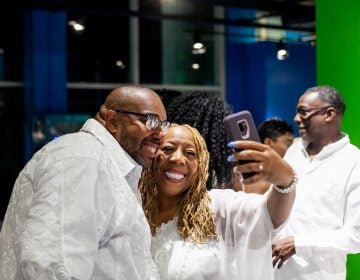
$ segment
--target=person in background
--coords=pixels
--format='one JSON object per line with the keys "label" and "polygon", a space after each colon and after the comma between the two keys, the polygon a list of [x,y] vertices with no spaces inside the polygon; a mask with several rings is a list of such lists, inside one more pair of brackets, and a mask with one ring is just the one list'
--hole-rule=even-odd
{"label": "person in background", "polygon": [[275,280],[289,279],[300,280],[346,280],[346,262],[347,254],[360,252],[360,150],[350,143],[349,136],[341,132],[341,124],[345,109],[345,104],[342,97],[336,89],[330,86],[318,86],[307,89],[298,102],[294,120],[298,126],[301,137],[301,141],[296,141],[288,150],[284,158],[295,169],[299,176],[297,195],[292,212],[286,225],[274,236],[273,251],[274,264],[280,269],[275,269]]}
{"label": "person in background", "polygon": [[230,156],[229,160],[236,162],[240,160],[255,160],[256,162],[236,166],[235,171],[248,172],[257,171],[256,175],[244,181],[267,180],[275,185],[266,195],[248,194],[231,190],[215,189],[207,191],[206,182],[208,174],[209,156],[204,139],[196,129],[186,125],[173,125],[165,132],[151,168],[144,170],[139,185],[143,203],[143,207],[153,235],[151,249],[153,257],[158,266],[161,279],[177,279],[190,280],[205,279],[209,280],[234,279],[269,280],[273,279],[273,272],[271,256],[271,232],[285,221],[289,214],[295,197],[296,175],[288,164],[268,146],[251,141],[240,141],[229,143],[230,148],[246,149]]}
{"label": "person in background", "polygon": [[87,120],[79,132],[62,136],[51,142],[36,153],[21,172],[16,180],[0,235],[0,278],[8,280],[69,279],[158,279],[157,269],[150,254],[151,233],[139,200],[138,183],[142,168],[150,166],[161,139],[162,133],[170,124],[166,119],[165,109],[159,96],[149,89],[135,86],[124,86],[115,89],[109,94],[100,110],[104,121],[100,122],[92,118]]}
{"label": "person in background", "polygon": [[[292,125],[283,120],[275,117],[276,118],[271,118],[264,121],[259,125],[258,130],[259,135],[261,142],[271,147],[275,151],[282,157],[284,156],[287,150],[293,142],[294,138]],[[264,194],[269,188],[270,186],[267,182],[261,181],[253,184],[245,185],[239,182],[235,182],[234,187],[235,190],[241,190],[250,193],[255,193]]]}
{"label": "person in background", "polygon": [[[231,106],[221,99],[204,92],[198,92],[180,93],[175,91],[163,90],[158,92],[163,98],[167,97],[168,103],[164,102],[169,121],[179,124],[187,124],[197,129],[205,140],[210,155],[209,172],[209,176],[207,182],[207,188],[210,189],[215,186],[218,188],[231,188],[231,176],[232,164],[226,160],[231,151],[227,146],[227,135],[224,126],[222,122],[223,118],[232,112]],[[169,95],[176,96],[170,101]]]}
{"label": "person in background", "polygon": [[282,157],[284,156],[287,150],[293,142],[294,138],[294,134],[292,126],[287,122],[279,118],[271,118],[264,121],[259,125],[258,131],[261,142],[271,147]]}

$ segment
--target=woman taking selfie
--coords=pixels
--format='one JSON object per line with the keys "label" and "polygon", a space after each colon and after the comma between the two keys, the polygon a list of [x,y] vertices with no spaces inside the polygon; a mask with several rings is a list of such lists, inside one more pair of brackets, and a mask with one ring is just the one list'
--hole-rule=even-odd
{"label": "woman taking selfie", "polygon": [[151,168],[143,172],[140,187],[143,203],[143,207],[153,235],[152,244],[152,254],[159,270],[161,279],[231,279],[262,280],[273,279],[270,236],[272,232],[287,219],[294,201],[297,178],[290,166],[268,146],[250,141],[241,141],[230,143],[229,147],[245,149],[245,151],[234,153],[229,159],[233,161],[242,160],[252,160],[252,163],[235,166],[235,172],[256,172],[256,175],[246,179],[245,183],[265,180],[274,184],[267,195],[248,194],[231,190],[206,190],[206,181],[208,174],[209,154],[204,140],[196,129],[186,125],[173,125],[166,131]]}

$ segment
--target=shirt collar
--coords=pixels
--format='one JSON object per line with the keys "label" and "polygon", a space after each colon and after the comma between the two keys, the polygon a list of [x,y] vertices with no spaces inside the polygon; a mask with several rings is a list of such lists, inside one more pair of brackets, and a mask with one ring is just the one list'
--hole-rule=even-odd
{"label": "shirt collar", "polygon": [[[343,137],[339,140],[333,143],[329,144],[322,148],[322,149],[316,156],[316,158],[320,159],[325,158],[331,155],[346,145],[350,143],[350,140],[348,134],[344,133],[342,133],[342,135]],[[308,157],[308,155],[306,151],[306,146],[302,141],[302,151],[305,156]]]}
{"label": "shirt collar", "polygon": [[[86,132],[91,134],[99,140],[104,146],[106,150],[110,150],[116,161],[118,159],[121,164],[117,164],[122,173],[126,176],[135,169],[140,171],[142,168],[122,147],[103,125],[100,124],[97,120],[93,119],[88,119],[83,126],[80,131]],[[115,151],[119,151],[116,154]],[[134,171],[137,173],[139,171]]]}

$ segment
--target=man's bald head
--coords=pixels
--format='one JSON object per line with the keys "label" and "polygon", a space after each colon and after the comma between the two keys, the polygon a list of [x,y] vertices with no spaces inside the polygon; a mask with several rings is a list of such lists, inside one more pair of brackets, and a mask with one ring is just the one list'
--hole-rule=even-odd
{"label": "man's bald head", "polygon": [[161,102],[160,97],[153,91],[147,88],[136,86],[128,85],[130,86],[122,86],[112,90],[108,96],[105,101],[101,106],[95,116],[95,119],[101,123],[101,124],[105,125],[105,117],[108,110],[125,109],[136,107],[144,101],[144,99],[148,99],[151,97],[157,99]]}
{"label": "man's bald head", "polygon": [[161,129],[160,126],[154,129],[148,129],[146,124],[148,116],[152,116],[157,118],[161,122],[166,121],[166,114],[164,106],[159,96],[153,91],[147,88],[129,85],[131,86],[123,86],[112,90],[101,107],[95,118],[100,122],[135,161],[144,166],[148,167],[155,155],[156,150],[160,142]]}
{"label": "man's bald head", "polygon": [[157,99],[161,103],[160,97],[153,91],[147,88],[136,86],[123,86],[115,89],[109,94],[105,101],[104,106],[106,108],[101,108],[102,110],[107,109],[107,110],[112,109],[124,108],[128,109],[133,108],[138,108],[142,103],[151,98]]}

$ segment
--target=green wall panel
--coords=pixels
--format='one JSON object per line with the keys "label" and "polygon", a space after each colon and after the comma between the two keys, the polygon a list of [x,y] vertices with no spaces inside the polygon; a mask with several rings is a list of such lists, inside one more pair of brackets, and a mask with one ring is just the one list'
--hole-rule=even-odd
{"label": "green wall panel", "polygon": [[352,143],[360,147],[360,47],[360,18],[359,14],[360,8],[360,0],[349,0],[345,1],[337,0],[316,0],[316,24],[317,46],[317,82],[319,85],[324,84],[328,84],[337,88],[343,96],[347,106],[342,129],[349,134]]}
{"label": "green wall panel", "polygon": [[[343,122],[342,130],[350,135],[351,142],[360,148],[360,18],[359,14],[360,8],[360,0],[316,0],[316,13],[317,57],[317,84],[328,84],[337,88],[343,96],[347,106]],[[347,280],[360,280],[360,254],[348,255],[347,268]]]}

